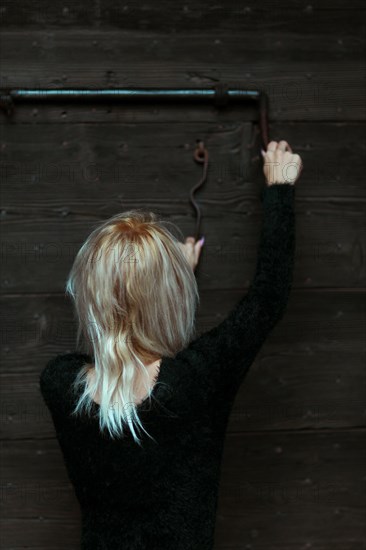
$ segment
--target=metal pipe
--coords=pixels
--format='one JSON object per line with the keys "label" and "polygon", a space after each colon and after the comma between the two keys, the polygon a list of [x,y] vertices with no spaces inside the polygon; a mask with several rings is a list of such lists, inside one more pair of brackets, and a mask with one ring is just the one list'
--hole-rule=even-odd
{"label": "metal pipe", "polygon": [[205,89],[195,88],[132,88],[80,89],[76,88],[68,89],[34,89],[30,88],[8,89],[4,88],[0,90],[0,106],[8,116],[12,114],[15,102],[24,101],[53,101],[57,100],[80,101],[111,100],[125,102],[166,101],[205,102],[211,99],[216,107],[223,107],[230,103],[241,101],[256,101],[259,109],[259,125],[262,142],[262,146],[266,151],[268,143],[268,99],[266,93],[258,90],[232,89],[223,83],[219,83],[212,88]]}

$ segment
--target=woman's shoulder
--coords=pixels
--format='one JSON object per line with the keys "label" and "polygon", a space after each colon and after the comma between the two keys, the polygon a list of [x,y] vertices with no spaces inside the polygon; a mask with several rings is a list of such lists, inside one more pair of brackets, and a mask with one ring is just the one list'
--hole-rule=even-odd
{"label": "woman's shoulder", "polygon": [[85,363],[90,362],[91,358],[89,355],[81,353],[75,352],[72,352],[64,354],[60,354],[53,357],[48,361],[42,370],[40,374],[40,378],[46,377],[50,375],[58,374],[62,374],[68,367],[70,368],[79,366]]}
{"label": "woman's shoulder", "polygon": [[79,368],[86,363],[90,362],[91,358],[89,355],[76,352],[72,353],[60,354],[53,357],[48,361],[41,371],[39,377],[39,383],[41,392],[44,397],[51,394],[62,393],[64,387],[70,383],[70,377],[73,377],[77,370]]}

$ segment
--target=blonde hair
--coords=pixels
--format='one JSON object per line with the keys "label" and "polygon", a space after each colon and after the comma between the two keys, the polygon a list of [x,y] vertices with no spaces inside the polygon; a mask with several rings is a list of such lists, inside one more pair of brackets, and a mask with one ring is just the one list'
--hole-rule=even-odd
{"label": "blonde hair", "polygon": [[[134,428],[142,425],[135,402],[135,388],[141,380],[148,381],[148,372],[138,355],[153,357],[173,357],[190,343],[195,330],[195,313],[200,300],[195,275],[180,246],[177,237],[165,227],[166,222],[162,221],[156,213],[140,209],[133,209],[113,216],[94,229],[80,249],[75,259],[66,284],[66,292],[74,302],[78,326],[76,342],[78,350],[83,339],[87,354],[94,357],[95,377],[91,384],[87,379],[88,365],[83,365],[74,382],[74,389],[83,385],[84,389],[72,414],[81,413],[83,409],[90,414],[95,392],[100,389],[99,423],[101,431],[106,428],[112,438],[123,436],[123,425],[128,425],[135,441],[140,444]],[[151,390],[145,383],[148,393],[148,399],[151,404]]]}

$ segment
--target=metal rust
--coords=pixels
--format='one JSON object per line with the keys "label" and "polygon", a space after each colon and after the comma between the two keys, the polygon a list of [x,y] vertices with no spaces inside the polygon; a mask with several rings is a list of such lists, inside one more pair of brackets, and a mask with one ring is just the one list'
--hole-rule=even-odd
{"label": "metal rust", "polygon": [[198,204],[194,198],[194,193],[203,185],[207,178],[209,153],[202,140],[197,140],[197,144],[193,154],[194,160],[199,163],[203,165],[203,175],[199,182],[191,189],[190,194],[190,201],[194,208],[196,213],[196,226],[194,234],[194,237],[196,241],[198,240],[200,235],[201,217],[201,213],[200,208]]}

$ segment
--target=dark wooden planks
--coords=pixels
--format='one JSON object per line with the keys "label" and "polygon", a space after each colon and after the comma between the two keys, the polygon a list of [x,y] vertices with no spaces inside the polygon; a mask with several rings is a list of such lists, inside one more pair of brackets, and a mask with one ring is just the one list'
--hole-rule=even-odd
{"label": "dark wooden planks", "polygon": [[364,518],[365,494],[364,487],[365,435],[363,430],[357,432],[324,433],[254,434],[247,437],[240,434],[228,434],[224,452],[217,529],[218,548],[236,549],[249,547],[265,549],[295,548],[332,548],[354,550],[361,548],[364,540]]}
{"label": "dark wooden planks", "polygon": [[[284,548],[290,550],[301,547],[308,541],[314,540],[313,548],[333,548],[347,550],[361,548],[364,532],[363,507],[365,503],[364,485],[365,437],[364,430],[349,432],[327,433],[278,433],[228,434],[225,443],[217,515],[216,550],[240,550],[247,544],[254,544],[265,550]],[[60,549],[59,540],[76,549],[80,530],[80,517],[76,498],[70,486],[56,439],[47,440],[14,442],[11,448],[1,446],[1,459],[4,485],[7,489],[2,500],[2,522],[8,548],[20,546],[26,535],[28,548],[38,548],[47,541],[48,550]],[[18,519],[19,509],[22,509],[22,524]],[[14,528],[22,525],[21,532]],[[20,467],[27,463],[26,470]]]}
{"label": "dark wooden planks", "polygon": [[[2,65],[0,87],[141,86],[209,87],[221,80],[233,86],[265,89],[270,97],[270,139],[287,139],[304,160],[305,168],[297,189],[297,251],[294,286],[287,313],[266,343],[239,392],[229,421],[218,514],[216,550],[359,550],[365,544],[364,521],[365,405],[364,198],[365,138],[364,3],[320,0],[308,4],[295,0],[239,4],[230,0],[224,4],[186,2],[180,7],[167,2],[135,4],[98,0],[83,2],[3,1],[0,13]],[[257,120],[257,109],[247,104],[218,109],[211,105],[117,104],[108,103],[76,105],[66,103],[18,104],[11,119],[0,112],[3,268],[1,393],[2,539],[8,550],[79,549],[80,520],[78,506],[65,471],[51,421],[39,394],[38,375],[48,358],[74,349],[75,330],[70,303],[63,296],[64,280],[79,245],[95,223],[124,208],[144,206],[158,210],[188,235],[195,225],[187,193],[201,173],[191,158],[193,143],[202,135],[210,141],[211,179],[199,195],[207,241],[197,274],[203,302],[197,326],[202,331],[218,323],[241,296],[253,273],[261,212],[258,197],[261,164],[257,146],[248,151],[252,121]],[[251,168],[243,175],[242,162]]]}
{"label": "dark wooden planks", "polygon": [[[93,217],[71,214],[63,215],[63,209],[68,207],[64,204],[53,218],[47,215],[29,216],[7,216],[3,224],[3,249],[2,294],[52,292],[63,292],[67,276],[77,252],[88,235],[106,216]],[[314,201],[310,210],[308,202],[297,201],[297,219],[298,245],[295,257],[294,287],[364,287],[365,277],[365,243],[362,237],[365,230],[365,205],[357,200],[349,200],[346,208],[341,201]],[[204,217],[201,234],[206,235],[205,247],[197,273],[198,281],[202,289],[220,289],[243,288],[248,285],[254,273],[261,220],[260,205],[251,200],[241,201],[239,192],[226,200],[226,208],[220,198],[200,201]],[[163,219],[175,224],[175,232],[187,236],[192,234],[195,226],[193,215],[187,215],[191,207],[182,201],[179,205],[176,200],[160,199],[159,204],[155,201],[142,200],[124,201],[120,211],[135,207],[150,209],[163,215]],[[221,222],[216,222],[221,215]]]}
{"label": "dark wooden planks", "polygon": [[[198,272],[199,283],[203,289],[242,287],[251,278],[256,255],[262,211],[259,199],[259,191],[263,184],[262,164],[256,151],[248,149],[252,133],[249,123],[232,122],[223,124],[153,125],[125,124],[121,126],[104,124],[72,125],[44,124],[37,126],[37,133],[32,124],[10,125],[3,129],[3,160],[2,251],[3,267],[1,285],[2,293],[63,291],[65,280],[74,258],[83,241],[97,224],[117,212],[137,207],[154,210],[176,225],[177,231],[185,235],[192,233],[195,222],[194,213],[189,201],[189,191],[202,175],[201,167],[192,160],[197,135],[204,139],[210,154],[209,179],[197,195],[202,211],[202,234],[206,234],[206,242]],[[358,175],[362,170],[364,141],[362,125],[357,124],[347,127],[342,123],[324,123],[316,127],[300,124],[275,124],[272,135],[278,139],[285,137],[302,156],[305,168],[296,190],[297,238],[295,286],[364,287],[365,243],[361,237],[365,232],[365,187]],[[226,262],[217,262],[225,256]]]}
{"label": "dark wooden planks", "polygon": [[[80,522],[76,524],[76,513],[74,513],[70,519],[62,520],[54,519],[48,520],[41,517],[33,519],[25,519],[21,517],[13,519],[1,519],[0,524],[2,531],[2,538],[6,543],[6,550],[18,550],[26,548],[34,550],[66,550],[80,550]],[[73,510],[72,504],[70,505],[71,513]]]}
{"label": "dark wooden planks", "polygon": [[234,86],[266,90],[270,100],[270,116],[277,120],[366,120],[366,111],[364,103],[365,77],[363,67],[364,49],[361,31],[359,35],[348,34],[340,38],[320,32],[314,36],[292,32],[281,34],[281,40],[276,29],[267,32],[259,39],[256,24],[247,32],[221,34],[218,41],[215,31],[211,37],[185,33],[160,36],[155,33],[113,30],[104,31],[92,30],[4,31],[0,37],[3,61],[0,87],[30,87],[43,88],[66,87],[144,86],[175,87],[209,87],[220,80]]}
{"label": "dark wooden planks", "polygon": [[[364,371],[366,315],[362,294],[355,292],[323,292],[293,291],[284,318],[275,328],[257,357],[239,391],[232,409],[228,431],[325,429],[363,426],[366,412],[364,399],[365,377]],[[2,300],[2,321],[3,333],[0,387],[7,388],[1,400],[1,425],[2,437],[14,440],[18,439],[51,437],[54,432],[52,422],[39,390],[39,373],[49,359],[58,354],[74,351],[76,326],[73,322],[71,305],[61,296],[7,297]],[[197,333],[202,333],[221,322],[241,297],[241,291],[202,292],[202,304],[197,321]]]}
{"label": "dark wooden planks", "polygon": [[97,29],[101,26],[109,29],[118,28],[138,31],[145,30],[177,34],[188,31],[199,31],[206,34],[214,32],[220,33],[242,29],[243,33],[252,30],[253,23],[262,31],[274,29],[280,32],[313,33],[325,32],[337,34],[342,30],[351,34],[361,28],[364,3],[359,0],[354,0],[348,4],[343,1],[316,0],[309,5],[299,0],[275,2],[263,1],[259,4],[252,0],[245,1],[245,5],[239,4],[234,0],[213,4],[207,0],[198,4],[193,1],[187,1],[179,7],[166,0],[155,3],[117,3],[112,0],[93,0],[92,2],[80,1],[76,3],[58,0],[51,3],[44,0],[33,1],[31,5],[25,0],[18,1],[16,6],[9,0],[3,0],[1,24],[8,29],[16,28],[23,25],[30,29],[77,27]]}
{"label": "dark wooden planks", "polygon": [[[186,201],[188,191],[201,174],[201,167],[194,162],[193,153],[197,138],[203,139],[209,151],[209,179],[197,196],[200,200],[214,191],[235,191],[238,184],[245,186],[240,188],[256,193],[256,188],[263,179],[258,137],[254,143],[254,147],[250,147],[254,136],[251,122],[243,121],[240,107],[220,121],[214,121],[211,114],[202,120],[171,123],[166,120],[163,106],[155,116],[155,123],[122,120],[122,108],[116,107],[112,115],[115,120],[108,122],[108,118],[102,111],[98,111],[102,118],[95,121],[93,113],[72,109],[67,110],[71,120],[59,124],[60,112],[47,106],[38,113],[51,115],[40,124],[28,119],[17,120],[17,109],[13,121],[0,126],[1,146],[1,167],[3,198],[3,217],[6,210],[45,211],[44,202],[53,210],[65,202],[82,213],[90,212],[93,205],[98,208],[96,201],[123,198],[145,197],[151,200],[151,189],[157,202],[166,197]],[[363,123],[331,123],[275,122],[270,125],[271,140],[286,139],[302,157],[304,168],[297,186],[297,196],[304,200],[321,199],[325,201],[351,198],[364,199],[366,195],[365,187],[359,175],[364,170],[366,141]],[[193,113],[194,109],[180,111],[180,116]],[[24,204],[24,194],[30,195],[26,210]],[[117,205],[112,202],[113,214]]]}

